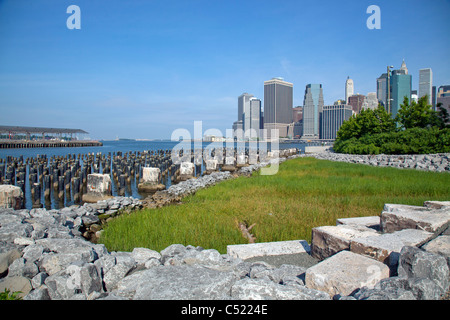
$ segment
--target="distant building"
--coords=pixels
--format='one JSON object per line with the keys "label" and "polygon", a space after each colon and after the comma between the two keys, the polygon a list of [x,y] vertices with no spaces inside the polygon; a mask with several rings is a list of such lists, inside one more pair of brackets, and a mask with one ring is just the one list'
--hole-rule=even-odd
{"label": "distant building", "polygon": [[345,99],[347,104],[348,104],[348,100],[350,96],[352,96],[354,93],[354,85],[353,80],[348,77],[345,84]]}
{"label": "distant building", "polygon": [[333,103],[335,104],[333,105],[337,105],[346,104],[346,100],[344,99],[339,99]]}
{"label": "distant building", "polygon": [[412,90],[411,93],[411,101],[415,101],[417,104],[418,100],[418,97],[417,90]]}
{"label": "distant building", "polygon": [[321,130],[320,139],[336,139],[336,134],[343,122],[351,118],[353,111],[351,106],[343,104],[345,105],[338,105],[324,106],[323,109],[321,119]]}
{"label": "distant building", "polygon": [[436,111],[436,101],[437,97],[436,86],[432,86],[432,102],[433,110]]}
{"label": "distant building", "polygon": [[260,132],[261,110],[261,100],[253,97],[250,100],[249,121],[249,125],[246,129],[245,133],[245,137],[249,139],[255,139],[260,137]]}
{"label": "distant building", "polygon": [[243,140],[244,136],[243,125],[241,120],[233,123],[233,138],[237,139],[238,140]]}
{"label": "distant building", "polygon": [[319,138],[320,132],[320,113],[322,112],[324,103],[322,84],[307,84],[305,91],[303,107],[303,137],[312,138]]}
{"label": "distant building", "polygon": [[268,137],[270,137],[270,129],[280,129],[279,136],[283,137],[287,136],[287,126],[292,123],[293,117],[292,109],[293,107],[293,84],[285,81],[281,78],[274,78],[264,82],[264,129],[268,130]]}
{"label": "distant building", "polygon": [[370,109],[374,110],[378,108],[378,102],[377,95],[375,92],[372,92],[368,93],[363,102],[362,109]]}
{"label": "distant building", "polygon": [[349,97],[348,102],[347,104],[351,106],[355,114],[359,114],[362,109],[363,104],[366,98],[365,96],[360,94],[356,94]]}
{"label": "distant building", "polygon": [[293,123],[301,121],[303,118],[303,107],[299,106],[296,107],[292,109],[293,113]]}
{"label": "distant building", "polygon": [[403,61],[400,70],[394,70],[390,78],[390,95],[391,99],[390,104],[390,110],[388,110],[394,118],[396,116],[398,111],[403,103],[405,96],[410,102],[411,98],[412,77],[408,74],[408,70],[404,61]]}
{"label": "distant building", "polygon": [[437,104],[441,103],[442,105],[442,107],[446,108],[448,113],[450,113],[450,85],[443,85],[445,86],[440,86],[438,89],[437,100]]}
{"label": "distant building", "polygon": [[428,104],[432,106],[432,72],[431,68],[427,68],[423,69],[419,69],[419,91],[418,98],[420,98],[426,95],[428,96]]}
{"label": "distant building", "polygon": [[380,103],[384,106],[388,105],[387,104],[387,73],[383,73],[378,79],[377,77],[377,98],[379,102]]}

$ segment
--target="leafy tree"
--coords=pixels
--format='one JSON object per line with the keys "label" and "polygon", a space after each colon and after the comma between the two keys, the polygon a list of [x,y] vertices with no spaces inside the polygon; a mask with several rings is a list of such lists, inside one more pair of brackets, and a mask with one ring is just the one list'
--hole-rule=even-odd
{"label": "leafy tree", "polygon": [[442,129],[445,128],[450,128],[450,116],[446,108],[442,106],[442,104],[440,101],[437,105],[437,109],[439,109],[439,111],[437,113],[438,122],[437,126]]}
{"label": "leafy tree", "polygon": [[366,135],[369,135],[381,133],[394,131],[396,127],[395,123],[390,114],[386,112],[383,106],[379,105],[376,110],[368,109],[362,110],[358,115],[354,115],[347,121],[343,123],[337,133],[337,140],[347,140],[351,138],[360,138]]}
{"label": "leafy tree", "polygon": [[413,100],[409,103],[409,99],[405,96],[403,103],[400,108],[395,119],[398,124],[404,129],[408,129],[417,127],[421,128],[425,128],[430,127],[436,124],[436,113],[432,110],[432,106],[427,103],[428,99],[427,94],[419,99],[417,103]]}

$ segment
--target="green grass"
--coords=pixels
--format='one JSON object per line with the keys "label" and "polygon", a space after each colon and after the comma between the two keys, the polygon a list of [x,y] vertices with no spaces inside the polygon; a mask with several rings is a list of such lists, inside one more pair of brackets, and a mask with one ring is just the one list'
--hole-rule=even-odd
{"label": "green grass", "polygon": [[337,218],[379,215],[385,203],[420,205],[427,200],[450,200],[450,174],[374,167],[363,165],[334,162],[309,158],[298,158],[282,163],[276,175],[264,176],[256,172],[250,177],[243,177],[223,182],[207,189],[199,190],[196,194],[183,199],[183,204],[155,209],[147,209],[119,216],[108,224],[100,240],[111,251],[115,250],[130,251],[135,247],[146,247],[159,251],[174,243],[214,248],[225,254],[227,245],[232,244],[247,243],[237,228],[237,222],[245,221],[249,225],[256,223],[252,231],[258,242],[304,239],[311,242],[311,229],[318,226],[335,225]]}

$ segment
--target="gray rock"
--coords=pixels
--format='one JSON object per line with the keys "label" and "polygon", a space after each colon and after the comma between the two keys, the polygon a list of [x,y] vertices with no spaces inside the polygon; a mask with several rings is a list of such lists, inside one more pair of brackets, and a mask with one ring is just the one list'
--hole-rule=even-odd
{"label": "gray rock", "polygon": [[39,269],[38,269],[37,265],[32,262],[25,262],[25,258],[19,258],[14,261],[9,267],[8,274],[8,276],[21,276],[26,277],[30,279],[32,278],[39,273]]}
{"label": "gray rock", "polygon": [[231,298],[241,300],[328,300],[331,298],[327,293],[307,288],[303,286],[288,286],[277,284],[270,280],[265,278],[257,279],[245,278],[237,281],[231,288]]}
{"label": "gray rock", "polygon": [[440,295],[444,294],[447,290],[449,285],[449,270],[446,259],[440,255],[427,252],[415,247],[405,246],[400,253],[400,257],[398,271],[399,276],[402,276],[407,278],[414,282],[412,279],[428,279],[433,281],[440,289]]}
{"label": "gray rock", "polygon": [[41,273],[36,274],[31,280],[32,287],[35,289],[38,288],[45,283],[45,280],[48,276],[48,274],[44,272],[39,272]]}
{"label": "gray rock", "polygon": [[0,280],[0,292],[4,292],[6,288],[7,289],[11,292],[17,292],[19,291],[22,292],[17,295],[22,298],[26,295],[32,290],[31,282],[28,278],[20,276],[9,276],[5,278]]}
{"label": "gray rock", "polygon": [[12,249],[5,252],[1,253],[0,254],[0,275],[4,274],[8,269],[9,267],[14,261],[22,256],[22,254],[19,250],[15,249]]}
{"label": "gray rock", "polygon": [[117,284],[128,274],[134,269],[137,265],[136,261],[132,258],[130,253],[120,252],[113,252],[114,258],[115,256],[116,261],[115,265],[111,267],[108,271],[104,273],[103,280],[107,291],[110,291],[116,288]]}
{"label": "gray rock", "polygon": [[67,300],[71,299],[75,294],[79,293],[80,289],[75,285],[70,277],[64,269],[50,276],[45,279],[45,284],[48,289],[48,293],[52,301],[53,300]]}
{"label": "gray rock", "polygon": [[417,300],[439,300],[444,293],[441,287],[437,282],[427,278],[414,278],[410,279],[410,283],[411,289],[413,294]]}
{"label": "gray rock", "polygon": [[28,293],[23,299],[24,300],[51,300],[51,298],[48,291],[48,287],[44,285],[43,285],[38,288],[36,288]]}
{"label": "gray rock", "polygon": [[198,300],[225,299],[237,277],[231,273],[218,271],[195,265],[180,265],[178,266],[161,266],[141,271],[136,272],[131,275],[126,277],[119,282],[117,288],[113,293],[124,298],[138,300]]}

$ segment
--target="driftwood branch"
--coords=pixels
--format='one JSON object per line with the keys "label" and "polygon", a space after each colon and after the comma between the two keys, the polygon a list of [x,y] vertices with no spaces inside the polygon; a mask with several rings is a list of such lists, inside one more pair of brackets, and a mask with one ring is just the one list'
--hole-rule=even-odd
{"label": "driftwood branch", "polygon": [[238,225],[244,238],[248,239],[249,243],[255,243],[256,239],[256,237],[252,234],[250,232],[252,228],[256,225],[256,223],[252,224],[249,228],[245,222],[239,222]]}

